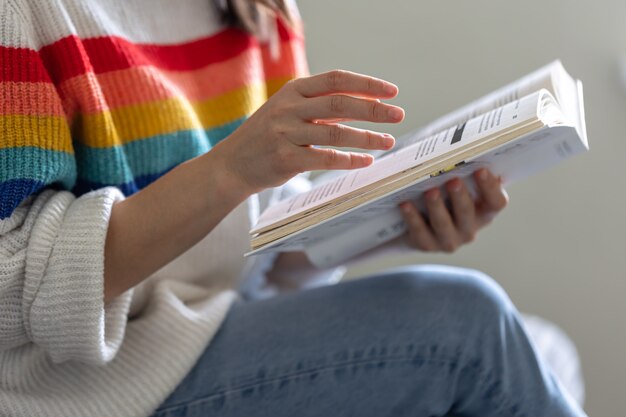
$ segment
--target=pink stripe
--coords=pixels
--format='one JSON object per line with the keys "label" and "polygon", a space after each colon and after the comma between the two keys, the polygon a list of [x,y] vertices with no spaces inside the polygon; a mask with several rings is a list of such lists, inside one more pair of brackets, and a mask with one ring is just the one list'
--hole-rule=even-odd
{"label": "pink stripe", "polygon": [[64,116],[60,98],[51,82],[9,82],[0,82],[0,115],[21,115],[44,116]]}

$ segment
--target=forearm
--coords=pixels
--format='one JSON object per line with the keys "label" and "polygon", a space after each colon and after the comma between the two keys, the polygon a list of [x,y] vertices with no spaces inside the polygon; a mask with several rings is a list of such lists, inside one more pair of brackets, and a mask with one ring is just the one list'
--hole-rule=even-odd
{"label": "forearm", "polygon": [[182,164],[131,197],[114,205],[112,211],[105,244],[105,301],[110,300],[136,285],[194,245],[210,232],[224,217],[252,193],[227,175],[225,170],[220,167],[218,157],[212,151],[204,155]]}

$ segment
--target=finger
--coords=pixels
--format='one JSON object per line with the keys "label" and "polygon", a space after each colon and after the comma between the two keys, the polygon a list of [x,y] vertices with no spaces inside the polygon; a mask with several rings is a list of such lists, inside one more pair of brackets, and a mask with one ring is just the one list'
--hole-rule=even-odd
{"label": "finger", "polygon": [[370,131],[346,126],[339,124],[307,124],[306,133],[301,136],[294,136],[293,143],[300,145],[309,145],[311,144],[325,146],[386,150],[392,148],[395,143],[395,139],[389,134]]}
{"label": "finger", "polygon": [[301,165],[302,171],[323,170],[336,170],[364,168],[372,164],[374,159],[372,155],[360,153],[340,151],[335,149],[329,148],[300,147],[303,153],[302,158],[297,158]]}
{"label": "finger", "polygon": [[[336,118],[334,119],[326,119],[312,121],[315,123],[322,124],[333,124],[346,122],[351,120],[348,119]],[[375,101],[380,103],[381,101],[378,99],[376,99],[361,97],[362,99],[367,100]]]}
{"label": "finger", "polygon": [[473,200],[462,180],[456,178],[446,183],[446,188],[450,197],[454,219],[458,231],[463,238],[464,242],[468,242],[474,240],[477,228],[476,219],[475,205]]}
{"label": "finger", "polygon": [[447,252],[452,252],[459,246],[459,240],[458,233],[451,216],[444,202],[438,189],[431,189],[425,193],[426,206],[431,227],[438,242],[440,247]]}
{"label": "finger", "polygon": [[305,120],[312,121],[326,119],[337,119],[367,121],[382,123],[398,123],[404,119],[404,109],[390,104],[343,95],[333,95],[329,96],[312,98],[304,101],[296,111],[299,116]]}
{"label": "finger", "polygon": [[408,236],[411,246],[426,252],[429,252],[438,250],[438,244],[428,225],[415,206],[415,205],[409,202],[401,203],[401,211],[408,228]]}
{"label": "finger", "polygon": [[378,98],[394,98],[398,93],[398,87],[393,84],[383,80],[369,76],[341,70],[335,70],[309,77],[299,79],[294,81],[294,86],[299,93],[305,97],[313,97],[340,93],[365,97]]}
{"label": "finger", "polygon": [[485,212],[498,212],[505,208],[508,203],[508,196],[502,187],[499,178],[494,175],[486,168],[482,168],[475,173],[474,176],[481,201],[481,210]]}

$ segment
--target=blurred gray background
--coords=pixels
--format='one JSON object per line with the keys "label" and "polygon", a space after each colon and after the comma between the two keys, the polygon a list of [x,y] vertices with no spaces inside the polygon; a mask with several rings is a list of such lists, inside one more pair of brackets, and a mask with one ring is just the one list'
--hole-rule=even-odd
{"label": "blurred gray background", "polygon": [[529,0],[522,2],[494,0],[453,1],[431,0],[365,1],[361,0],[299,0],[300,9],[305,21],[311,71],[315,73],[340,68],[374,75],[399,84],[402,93],[393,102],[406,108],[407,118],[402,125],[385,127],[398,136],[560,57],[570,73],[584,82],[588,130],[591,151],[510,188],[511,204],[492,226],[482,232],[475,243],[452,255],[415,255],[383,259],[353,267],[348,274],[355,276],[400,264],[419,263],[446,263],[479,269],[488,273],[501,283],[521,310],[547,318],[557,323],[573,338],[581,354],[587,387],[586,409],[591,416],[624,416],[626,389],[626,245],[626,204],[624,155],[626,151],[626,92],[619,63],[626,58],[626,3],[622,0],[564,1]]}

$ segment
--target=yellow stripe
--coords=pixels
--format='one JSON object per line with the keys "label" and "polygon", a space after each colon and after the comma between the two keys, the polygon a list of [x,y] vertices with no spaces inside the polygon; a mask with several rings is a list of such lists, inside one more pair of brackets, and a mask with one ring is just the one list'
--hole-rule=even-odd
{"label": "yellow stripe", "polygon": [[[241,88],[212,99],[197,103],[190,103],[183,98],[173,98],[151,103],[129,106],[96,114],[84,115],[78,118],[73,130],[83,144],[98,148],[111,147],[162,134],[191,129],[208,129],[229,123],[251,114],[263,104],[267,98],[280,89],[290,78],[285,77]],[[71,134],[65,118],[58,116],[36,116],[10,115],[0,117],[0,148],[21,147],[29,146],[58,151],[73,152]]]}
{"label": "yellow stripe", "polygon": [[265,83],[243,87],[215,98],[198,103],[190,103],[183,98],[172,98],[156,102],[129,106],[91,115],[83,115],[82,120],[82,127],[81,140],[85,145],[99,148],[125,144],[133,141],[158,135],[171,133],[182,130],[197,129],[208,129],[226,124],[252,113],[265,102],[267,95]]}
{"label": "yellow stripe", "polygon": [[44,149],[73,153],[70,131],[66,121],[64,117],[56,116],[37,116],[15,115],[9,115],[5,116],[0,116],[0,149],[4,148],[25,147],[36,147]]}
{"label": "yellow stripe", "polygon": [[292,77],[283,77],[285,78],[280,78],[274,79],[267,81],[266,86],[267,84],[267,93],[268,97],[270,97],[278,91],[288,82],[294,78]]}

